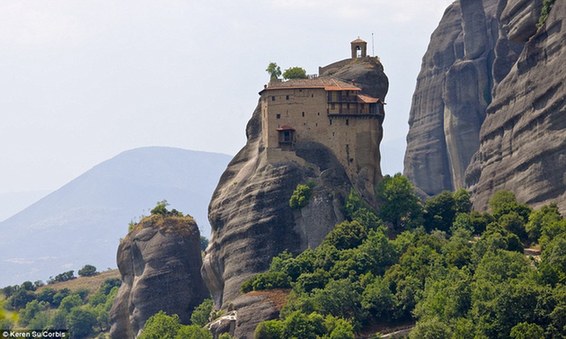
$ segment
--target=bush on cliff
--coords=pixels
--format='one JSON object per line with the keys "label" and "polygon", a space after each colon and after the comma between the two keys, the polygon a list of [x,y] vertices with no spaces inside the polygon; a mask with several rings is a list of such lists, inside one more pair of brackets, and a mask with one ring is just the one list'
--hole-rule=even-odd
{"label": "bush on cliff", "polygon": [[306,184],[298,184],[291,197],[289,201],[289,206],[294,209],[299,209],[304,207],[308,204],[312,194],[312,188],[315,184],[310,183]]}
{"label": "bush on cliff", "polygon": [[[464,191],[443,194],[424,203],[426,218],[422,218],[423,208],[409,183],[397,174],[380,187],[380,200],[389,210],[379,213],[393,229],[387,230],[375,213],[352,194],[344,206],[348,220],[336,226],[319,247],[305,251],[295,256],[286,251],[274,258],[268,272],[252,278],[244,284],[253,289],[255,278],[259,282],[269,276],[288,279],[292,289],[279,319],[259,324],[255,338],[283,338],[293,333],[290,324],[302,324],[302,337],[328,337],[330,332],[323,332],[308,319],[315,312],[323,317],[339,317],[356,331],[366,331],[378,325],[386,327],[401,322],[418,322],[411,337],[443,336],[456,337],[517,337],[525,328],[539,335],[541,328],[545,337],[562,337],[566,335],[564,312],[566,308],[566,269],[566,220],[551,206],[535,211],[518,202],[513,194],[508,192],[497,193],[490,202],[491,212],[480,213],[470,210],[469,194]],[[523,253],[523,242],[528,239],[543,245],[541,257],[529,260]],[[256,288],[270,288],[268,284],[256,284]]]}

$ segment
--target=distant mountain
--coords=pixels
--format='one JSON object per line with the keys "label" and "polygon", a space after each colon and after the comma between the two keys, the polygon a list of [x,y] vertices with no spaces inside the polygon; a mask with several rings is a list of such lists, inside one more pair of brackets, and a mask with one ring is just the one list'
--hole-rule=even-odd
{"label": "distant mountain", "polygon": [[165,199],[170,203],[170,207],[193,216],[197,222],[203,236],[210,236],[210,227],[207,216],[208,203],[222,173],[231,159],[228,155],[161,147],[150,147],[130,150],[102,163],[0,224],[0,286],[38,280],[44,280],[64,271],[77,270],[86,264],[93,264],[100,270],[116,266],[116,253],[119,240],[127,233],[129,222],[148,212],[159,201]]}
{"label": "distant mountain", "polygon": [[10,192],[0,193],[0,222],[5,220],[26,208],[40,199],[44,197],[52,191],[46,190],[41,190],[39,191],[32,191]]}

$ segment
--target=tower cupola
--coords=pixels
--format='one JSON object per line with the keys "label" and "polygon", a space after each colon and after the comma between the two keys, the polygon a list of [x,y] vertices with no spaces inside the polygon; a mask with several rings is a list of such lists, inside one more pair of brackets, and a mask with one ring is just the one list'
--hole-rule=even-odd
{"label": "tower cupola", "polygon": [[367,57],[367,42],[363,40],[358,37],[358,38],[351,42],[351,55],[352,59]]}

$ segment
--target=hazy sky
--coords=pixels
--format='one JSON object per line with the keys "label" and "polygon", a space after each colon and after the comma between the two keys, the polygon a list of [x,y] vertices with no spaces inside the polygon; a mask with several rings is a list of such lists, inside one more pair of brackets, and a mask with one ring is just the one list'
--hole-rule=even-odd
{"label": "hazy sky", "polygon": [[234,154],[245,144],[245,126],[258,100],[258,93],[269,78],[265,70],[268,62],[275,61],[284,69],[291,66],[302,66],[310,73],[317,73],[318,67],[349,57],[349,42],[360,36],[381,59],[390,82],[382,147],[382,167],[385,173],[401,172],[410,103],[421,61],[431,34],[451,0],[266,0],[262,1],[130,0],[0,0],[0,193],[36,190],[54,190],[99,163],[125,150],[143,146],[170,146],[188,149]]}

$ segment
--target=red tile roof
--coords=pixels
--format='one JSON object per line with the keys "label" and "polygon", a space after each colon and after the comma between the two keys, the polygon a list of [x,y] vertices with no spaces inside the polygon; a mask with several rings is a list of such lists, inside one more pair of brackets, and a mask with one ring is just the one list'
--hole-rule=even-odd
{"label": "red tile roof", "polygon": [[319,77],[311,79],[295,79],[284,81],[273,81],[268,84],[260,93],[271,90],[290,89],[312,89],[321,88],[327,91],[341,91],[345,90],[354,91],[361,91],[361,89],[350,83],[348,83],[338,79],[329,77]]}

